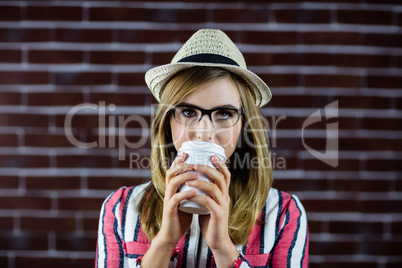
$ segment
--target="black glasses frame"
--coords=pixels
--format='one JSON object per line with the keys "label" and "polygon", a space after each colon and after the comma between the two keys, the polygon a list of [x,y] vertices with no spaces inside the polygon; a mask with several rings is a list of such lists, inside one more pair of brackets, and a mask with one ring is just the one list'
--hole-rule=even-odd
{"label": "black glasses frame", "polygon": [[236,121],[232,126],[236,125],[242,115],[242,109],[229,108],[223,107],[219,107],[212,109],[204,109],[197,106],[186,104],[181,104],[183,105],[178,105],[173,107],[171,110],[173,111],[173,115],[176,121],[176,122],[181,123],[177,120],[179,119],[176,119],[175,110],[180,107],[187,107],[191,109],[196,109],[200,111],[201,113],[201,115],[196,123],[199,123],[204,115],[208,115],[209,118],[212,123],[214,124],[214,123],[211,116],[213,112],[222,110],[225,111],[229,110],[230,111],[234,111],[237,113],[238,117]]}

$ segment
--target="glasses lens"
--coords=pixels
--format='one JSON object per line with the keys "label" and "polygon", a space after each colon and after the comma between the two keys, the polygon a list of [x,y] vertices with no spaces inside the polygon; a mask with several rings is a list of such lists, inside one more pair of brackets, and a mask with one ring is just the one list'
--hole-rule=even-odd
{"label": "glasses lens", "polygon": [[182,106],[180,106],[175,108],[175,118],[178,123],[185,125],[192,125],[196,124],[199,120],[201,116],[201,111],[195,108]]}
{"label": "glasses lens", "polygon": [[213,124],[217,127],[221,128],[230,127],[236,124],[239,118],[239,115],[237,111],[233,110],[220,109],[213,112],[212,115]]}
{"label": "glasses lens", "polygon": [[[237,110],[225,109],[216,109],[211,113],[211,117],[213,125],[217,128],[225,128],[230,127],[234,125],[238,122],[240,114]],[[196,124],[200,121],[203,114],[200,110],[194,107],[179,106],[174,109],[174,117],[177,122],[183,125],[187,125],[187,126]]]}

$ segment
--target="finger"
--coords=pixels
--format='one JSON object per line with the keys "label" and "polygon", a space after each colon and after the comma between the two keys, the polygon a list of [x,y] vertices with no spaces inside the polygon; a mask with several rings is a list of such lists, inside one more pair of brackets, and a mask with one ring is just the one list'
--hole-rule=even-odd
{"label": "finger", "polygon": [[197,203],[205,207],[210,213],[211,217],[215,217],[219,218],[219,217],[223,216],[222,208],[217,204],[214,200],[207,196],[199,195],[198,194],[190,198],[188,198],[189,200]]}
{"label": "finger", "polygon": [[217,169],[219,171],[224,175],[226,180],[227,180],[227,183],[229,186],[231,174],[225,162],[220,159],[220,158],[215,155],[211,157],[211,161],[213,164]]}
{"label": "finger", "polygon": [[175,194],[176,194],[180,186],[181,185],[187,181],[191,180],[195,180],[198,179],[199,175],[198,173],[183,173],[174,177],[170,180],[168,185],[166,186],[165,195],[166,198],[169,199]]}
{"label": "finger", "polygon": [[204,165],[200,165],[196,164],[198,165],[194,165],[194,169],[199,172],[210,178],[218,187],[221,191],[223,195],[228,193],[228,188],[227,181],[222,173],[216,169],[213,168],[209,166]]}
{"label": "finger", "polygon": [[166,182],[168,183],[172,178],[182,173],[184,173],[190,171],[194,171],[194,165],[190,164],[182,163],[177,163],[176,165],[167,170],[166,174],[167,180]]}
{"label": "finger", "polygon": [[167,205],[166,208],[168,209],[167,213],[177,212],[177,208],[179,205],[183,200],[190,199],[197,195],[197,190],[195,189],[191,190],[181,192],[174,194],[166,204]]}
{"label": "finger", "polygon": [[216,184],[206,181],[198,179],[199,180],[190,180],[186,181],[186,185],[197,188],[209,194],[212,199],[219,205],[225,205],[225,196],[227,195],[222,194],[221,190]]}

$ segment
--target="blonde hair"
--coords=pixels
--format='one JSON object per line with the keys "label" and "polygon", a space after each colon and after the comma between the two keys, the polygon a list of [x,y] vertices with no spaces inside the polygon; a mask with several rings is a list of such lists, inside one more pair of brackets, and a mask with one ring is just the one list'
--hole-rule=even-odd
{"label": "blonde hair", "polygon": [[[147,236],[151,239],[156,236],[161,227],[163,210],[163,201],[165,190],[165,174],[177,152],[173,145],[169,120],[171,107],[178,104],[187,98],[198,86],[225,78],[229,78],[237,87],[242,104],[243,129],[235,151],[228,161],[228,166],[231,173],[231,181],[229,192],[231,200],[229,218],[229,234],[234,244],[245,244],[255,223],[258,222],[258,217],[265,203],[270,188],[272,184],[272,172],[270,156],[268,150],[268,142],[265,121],[255,103],[255,97],[244,81],[238,76],[221,68],[207,67],[192,67],[178,73],[166,83],[161,95],[161,104],[152,123],[151,136],[152,149],[151,154],[151,161],[152,181],[137,208],[142,220],[142,227]],[[258,165],[249,164],[256,160]]]}

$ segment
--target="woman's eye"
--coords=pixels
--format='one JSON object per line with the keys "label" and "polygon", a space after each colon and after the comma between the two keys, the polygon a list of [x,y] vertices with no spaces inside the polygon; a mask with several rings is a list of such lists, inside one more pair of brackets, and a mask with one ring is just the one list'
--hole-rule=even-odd
{"label": "woman's eye", "polygon": [[186,110],[182,110],[182,112],[181,112],[184,116],[189,117],[195,116],[196,115],[196,111],[195,111],[191,109],[184,109]]}
{"label": "woman's eye", "polygon": [[220,120],[231,119],[233,116],[231,111],[227,111],[223,110],[221,111],[217,111],[216,116],[216,118]]}

